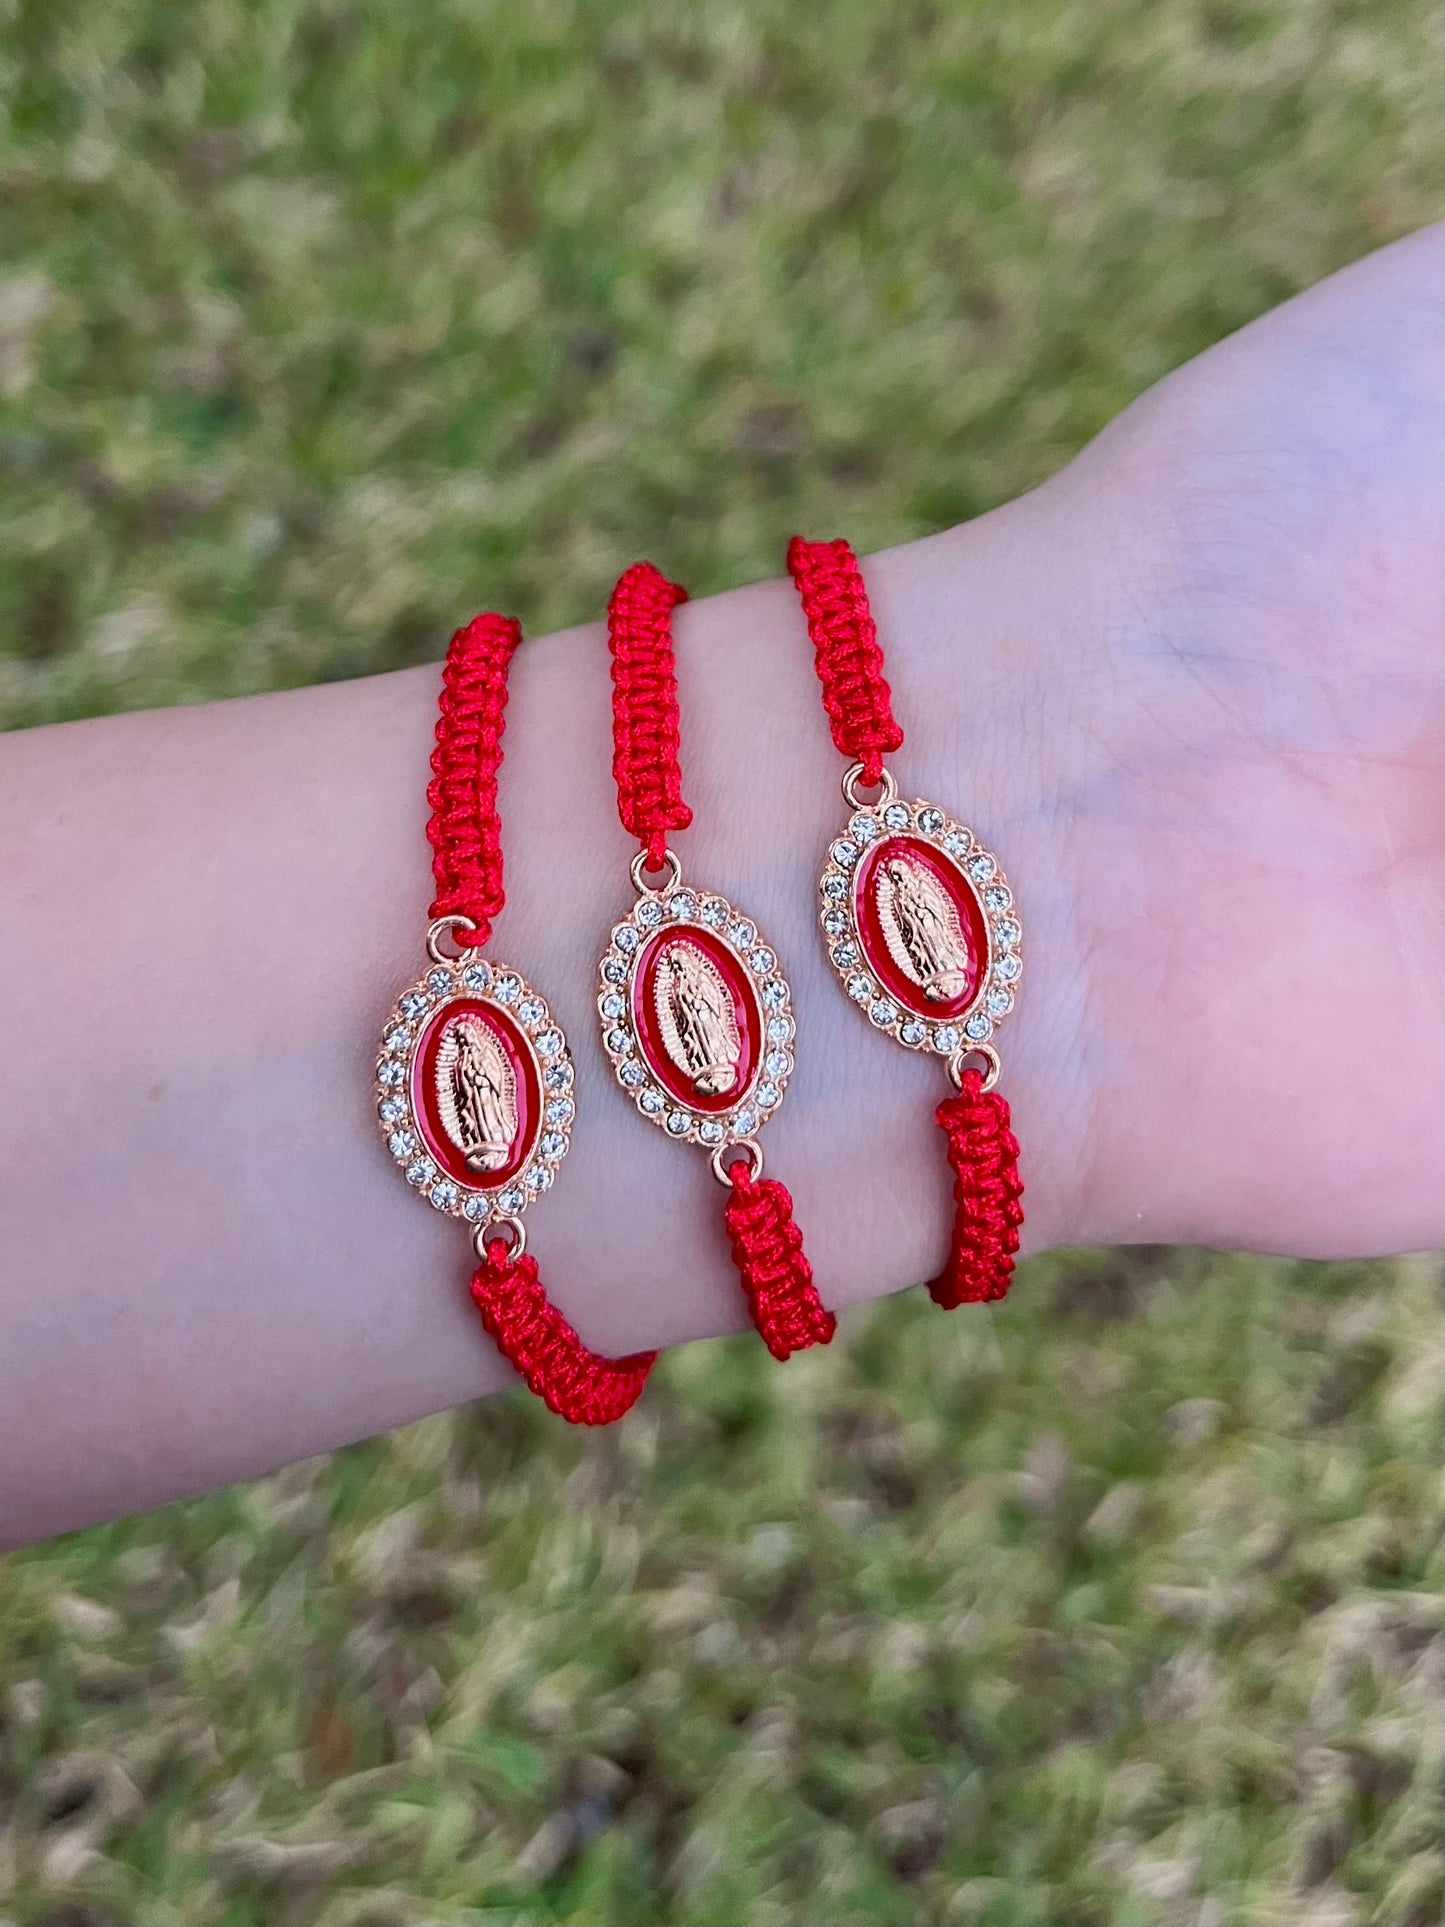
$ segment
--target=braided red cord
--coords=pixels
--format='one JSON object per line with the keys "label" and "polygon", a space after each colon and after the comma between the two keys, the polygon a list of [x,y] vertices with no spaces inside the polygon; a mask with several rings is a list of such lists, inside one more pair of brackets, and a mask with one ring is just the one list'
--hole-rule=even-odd
{"label": "braided red cord", "polygon": [[936,1119],[948,1138],[948,1157],[954,1172],[955,1211],[949,1255],[941,1274],[928,1285],[934,1300],[947,1310],[967,1302],[1000,1300],[1009,1290],[1023,1217],[1018,1167],[1019,1147],[1011,1129],[1009,1105],[997,1091],[984,1092],[982,1075],[974,1068],[963,1073],[960,1092],[937,1106]]}
{"label": "braided red cord", "polygon": [[[890,691],[883,673],[883,658],[856,556],[846,541],[810,542],[795,536],[788,546],[787,563],[802,599],[835,746],[861,766],[865,785],[882,781],[884,755],[901,747],[904,734],[892,716]],[[955,1213],[948,1261],[928,1289],[943,1307],[1002,1298],[1010,1286],[1023,1216],[1017,1142],[1011,1130],[1008,1103],[996,1092],[984,1092],[979,1071],[965,1071],[959,1094],[940,1103],[935,1117],[947,1136],[949,1160],[954,1173]]]}
{"label": "braided red cord", "polygon": [[471,918],[476,928],[456,933],[459,944],[484,945],[504,901],[500,827],[496,803],[510,659],[522,637],[517,621],[485,611],[452,636],[446,659],[427,798],[432,811],[426,834],[432,846],[436,894],[429,915],[459,914]]}
{"label": "braided red cord", "polygon": [[640,561],[628,568],[615,585],[608,606],[608,634],[612,661],[614,736],[613,768],[623,826],[643,843],[651,870],[663,866],[668,831],[687,828],[693,817],[682,797],[679,755],[680,730],[671,628],[671,610],[686,599],[686,590],[668,580],[650,562]]}
{"label": "braided red cord", "polygon": [[506,1243],[496,1239],[470,1282],[471,1294],[488,1332],[533,1393],[542,1399],[554,1413],[575,1424],[604,1425],[620,1419],[638,1399],[657,1355],[648,1351],[613,1361],[591,1352],[562,1313],[549,1302],[533,1257],[509,1258]]}
{"label": "braided red cord", "polygon": [[728,1172],[732,1187],[724,1213],[733,1253],[756,1328],[774,1357],[785,1361],[794,1351],[831,1340],[836,1328],[835,1316],[823,1306],[815,1287],[800,1232],[792,1216],[792,1197],[778,1179],[757,1179],[749,1165],[739,1159]]}
{"label": "braided red cord", "polygon": [[[428,797],[432,813],[427,830],[437,892],[430,915],[461,914],[473,920],[474,929],[456,933],[459,943],[484,945],[504,901],[500,821],[497,809],[497,773],[501,762],[509,663],[522,637],[518,622],[487,611],[453,634],[445,663]],[[572,1422],[599,1425],[620,1418],[638,1398],[656,1355],[648,1352],[614,1362],[591,1351],[547,1297],[532,1258],[510,1259],[505,1241],[493,1240],[471,1283],[472,1296],[495,1343],[532,1391],[557,1413]]]}
{"label": "braided red cord", "polygon": [[855,553],[846,541],[811,542],[795,536],[788,545],[787,564],[802,600],[834,743],[843,756],[862,764],[862,783],[872,785],[882,781],[884,755],[900,748],[905,737],[891,710],[891,692],[883,672],[884,660]]}
{"label": "braided red cord", "polygon": [[[622,823],[642,843],[650,870],[665,863],[668,831],[688,827],[693,816],[682,797],[679,751],[680,726],[671,629],[672,610],[686,599],[686,591],[645,560],[632,564],[617,581],[608,603],[608,630],[613,680],[614,770]],[[775,1357],[785,1359],[795,1350],[831,1339],[836,1323],[817,1295],[787,1190],[775,1180],[757,1180],[744,1163],[733,1165],[725,1220],[755,1326]]]}

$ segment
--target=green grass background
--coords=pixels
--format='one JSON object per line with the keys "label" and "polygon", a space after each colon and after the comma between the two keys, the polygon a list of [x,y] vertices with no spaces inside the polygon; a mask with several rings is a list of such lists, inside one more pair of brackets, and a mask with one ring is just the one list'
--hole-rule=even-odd
{"label": "green grass background", "polygon": [[[1037,1259],[1005,1308],[944,1323],[916,1294],[849,1318],[831,1354],[775,1372],[749,1340],[697,1347],[666,1361],[641,1411],[613,1436],[569,1436],[520,1396],[433,1421],[263,1481],[14,1556],[0,1568],[0,1916],[22,1924],[677,1923],[679,1927],[1143,1927],[1434,1922],[1440,1916],[1439,1279],[1434,1263],[1309,1266],[1153,1250]],[[542,628],[595,614],[618,565],[643,550],[703,591],[775,571],[791,528],[846,529],[866,548],[974,514],[1041,479],[1153,378],[1283,297],[1437,211],[1438,21],[1418,0],[827,0],[634,6],[584,0],[4,0],[0,22],[0,719],[14,725],[340,677],[436,658],[457,616],[485,599]]]}

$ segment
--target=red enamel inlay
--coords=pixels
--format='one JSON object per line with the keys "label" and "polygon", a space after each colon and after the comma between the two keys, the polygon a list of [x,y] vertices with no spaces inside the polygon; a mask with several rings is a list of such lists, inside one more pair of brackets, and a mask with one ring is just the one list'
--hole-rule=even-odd
{"label": "red enamel inlay", "polygon": [[[411,1094],[413,1112],[428,1153],[449,1176],[469,1188],[495,1189],[516,1175],[529,1160],[541,1130],[542,1110],[539,1076],[535,1058],[514,1019],[500,1007],[479,999],[459,999],[442,1004],[428,1021],[413,1056]],[[454,1021],[463,1016],[478,1016],[494,1033],[510,1061],[515,1080],[518,1124],[508,1161],[495,1171],[479,1172],[471,1167],[443,1129],[437,1112],[435,1066],[443,1035]]]}
{"label": "red enamel inlay", "polygon": [[[870,848],[858,865],[854,885],[857,925],[865,962],[895,1001],[922,1016],[954,1018],[968,1010],[978,996],[988,958],[987,925],[980,900],[966,875],[943,851],[913,836],[887,837]],[[904,853],[925,863],[954,901],[969,954],[968,982],[965,990],[951,1000],[934,1002],[926,998],[921,987],[901,970],[891,955],[879,918],[876,881],[880,866],[894,853]]]}
{"label": "red enamel inlay", "polygon": [[[673,925],[656,933],[643,949],[633,976],[632,1011],[640,1049],[654,1076],[676,1101],[702,1114],[723,1112],[737,1103],[752,1082],[760,1056],[763,1028],[761,1005],[755,985],[744,964],[728,944],[703,925]],[[666,950],[682,939],[694,945],[715,965],[731,997],[741,1046],[736,1077],[728,1090],[714,1094],[699,1094],[687,1074],[674,1065],[667,1052],[658,1023],[654,990],[658,966]]]}

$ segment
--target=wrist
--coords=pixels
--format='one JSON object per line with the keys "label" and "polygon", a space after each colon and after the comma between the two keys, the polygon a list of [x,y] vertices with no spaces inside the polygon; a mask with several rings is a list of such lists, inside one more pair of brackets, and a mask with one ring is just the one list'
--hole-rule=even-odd
{"label": "wrist", "polygon": [[[817,867],[839,820],[841,767],[819,707],[810,646],[792,586],[773,582],[685,606],[673,617],[692,825],[677,843],[688,876],[734,894],[775,941],[794,987],[799,1024],[798,1066],[786,1105],[769,1129],[769,1153],[793,1190],[821,1288],[839,1306],[932,1276],[946,1244],[952,1204],[931,1113],[941,1091],[933,1068],[859,1028],[822,951],[815,918]],[[1084,635],[1080,598],[1061,613],[1039,560],[1047,534],[1034,507],[1024,528],[1018,512],[871,560],[865,567],[910,738],[895,767],[905,791],[945,799],[1001,850],[1045,948],[1067,956],[1072,910],[1046,768],[1054,747],[1020,688],[1052,686],[1054,638]],[[541,639],[522,652],[503,801],[519,849],[512,875],[550,879],[543,899],[512,897],[499,934],[504,947],[531,956],[549,945],[548,980],[585,1008],[596,942],[627,906],[622,879],[632,844],[610,813],[604,650],[594,630]],[[560,1292],[583,1292],[608,1305],[619,1345],[666,1342],[736,1325],[735,1293],[716,1234],[710,1183],[679,1168],[665,1145],[624,1117],[613,1130],[609,1071],[589,1057],[579,1068],[584,1117],[569,1168],[569,1189],[585,1167],[588,1198],[554,1268]],[[1068,971],[1055,962],[1032,981],[1003,1038],[1004,1080],[1026,1144],[1035,1245],[1075,1235],[1083,1092],[1055,1084],[1054,1060],[1073,1048],[1076,1002]],[[637,1253],[648,1252],[666,1275],[685,1253],[690,1283],[655,1295],[638,1276]],[[608,1219],[622,1229],[619,1243],[601,1248],[592,1232]]]}

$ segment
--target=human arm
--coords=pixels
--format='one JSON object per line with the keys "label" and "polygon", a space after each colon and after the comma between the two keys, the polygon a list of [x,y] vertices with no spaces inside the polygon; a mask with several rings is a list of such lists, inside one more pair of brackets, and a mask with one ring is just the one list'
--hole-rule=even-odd
{"label": "human arm", "polygon": [[[1323,1254],[1408,1248],[1440,1240],[1439,256],[1429,234],[1382,252],[1256,324],[1159,385],[1046,487],[970,525],[864,562],[908,744],[894,761],[902,785],[952,806],[1000,851],[1028,930],[1028,986],[999,1040],[1028,1186],[1026,1245],[1174,1239]],[[427,897],[424,784],[437,676],[425,670],[239,702],[31,731],[0,742],[0,998],[10,1037],[0,1131],[0,1539],[18,1541],[266,1469],[510,1383],[466,1299],[466,1244],[395,1180],[370,1116],[370,1063],[381,1016],[417,963]],[[689,874],[731,894],[778,943],[799,1011],[798,1070],[766,1150],[793,1193],[821,1290],[838,1307],[913,1283],[934,1269],[946,1238],[947,1180],[932,1115],[939,1070],[870,1036],[837,990],[812,921],[817,860],[839,813],[838,781],[793,591],[777,581],[686,606],[676,620],[687,782],[696,822],[678,844]],[[608,1081],[592,1031],[593,960],[627,895],[628,841],[611,809],[607,651],[592,627],[530,642],[516,661],[501,791],[509,896],[494,946],[543,987],[568,1026],[579,1068],[579,1123],[568,1165],[528,1226],[550,1292],[595,1347],[615,1353],[738,1327],[745,1321],[706,1166],[644,1127]]]}

